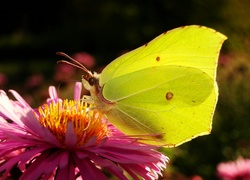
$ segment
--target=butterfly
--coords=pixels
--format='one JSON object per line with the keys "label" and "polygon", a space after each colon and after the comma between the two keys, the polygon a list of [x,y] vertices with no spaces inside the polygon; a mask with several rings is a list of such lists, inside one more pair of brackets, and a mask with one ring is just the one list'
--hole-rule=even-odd
{"label": "butterfly", "polygon": [[[85,88],[90,91],[90,98],[95,105],[96,109],[105,114],[107,118],[114,126],[127,135],[136,136],[145,136],[144,142],[148,144],[157,145],[161,145],[170,147],[177,146],[198,136],[209,134],[212,128],[212,120],[218,97],[218,89],[216,81],[216,75],[217,63],[220,50],[223,43],[228,37],[208,27],[194,25],[190,25],[174,29],[163,33],[151,41],[136,49],[122,55],[106,66],[100,74],[93,73],[83,66],[81,68],[87,73],[83,77],[82,81]],[[61,53],[61,55],[68,56]]]}

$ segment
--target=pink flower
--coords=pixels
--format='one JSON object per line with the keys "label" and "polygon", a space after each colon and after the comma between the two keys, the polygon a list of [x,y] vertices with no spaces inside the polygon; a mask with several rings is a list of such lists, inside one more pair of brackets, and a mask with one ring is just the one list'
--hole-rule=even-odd
{"label": "pink flower", "polygon": [[45,104],[36,109],[32,109],[18,93],[10,89],[10,91],[16,99],[16,101],[10,100],[4,91],[0,91],[0,171],[3,179],[11,175],[13,169],[19,169],[21,173],[19,179],[82,179],[86,180],[91,179],[108,179],[103,172],[104,169],[120,179],[124,180],[128,179],[124,172],[125,172],[134,179],[158,179],[162,169],[166,167],[167,157],[154,149],[157,147],[147,145],[137,142],[137,139],[126,136],[120,132],[113,126],[107,122],[103,115],[89,105],[81,100],[81,93],[82,83],[76,83],[74,96],[74,100],[65,100],[59,99],[54,86],[49,88],[50,97]]}
{"label": "pink flower", "polygon": [[234,161],[223,163],[218,164],[217,169],[217,173],[219,177],[224,180],[250,180],[250,159],[247,159],[239,158],[235,161]]}
{"label": "pink flower", "polygon": [[5,74],[1,73],[0,74],[0,86],[3,86],[7,84],[8,80],[7,76]]}
{"label": "pink flower", "polygon": [[54,78],[55,80],[60,82],[62,81],[66,81],[71,79],[75,74],[75,67],[67,65],[68,64],[63,63],[59,63],[56,67],[55,74],[54,73]]}
{"label": "pink flower", "polygon": [[73,59],[74,59],[83,64],[86,68],[90,69],[90,68],[94,67],[95,63],[95,58],[91,55],[85,52],[80,52],[76,53],[72,55]]}
{"label": "pink flower", "polygon": [[43,76],[40,74],[34,74],[29,77],[28,78],[26,81],[26,87],[29,88],[35,88],[41,86],[43,82]]}

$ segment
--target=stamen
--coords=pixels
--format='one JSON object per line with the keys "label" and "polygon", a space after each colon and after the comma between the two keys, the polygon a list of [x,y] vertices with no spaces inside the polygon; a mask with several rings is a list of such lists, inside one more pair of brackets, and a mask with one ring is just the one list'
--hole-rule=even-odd
{"label": "stamen", "polygon": [[74,128],[74,132],[77,137],[77,145],[82,145],[88,142],[91,137],[95,136],[97,139],[97,143],[104,139],[105,137],[109,136],[109,131],[107,127],[107,122],[103,119],[103,115],[96,111],[91,110],[91,105],[89,105],[85,102],[81,101],[67,100],[59,102],[53,102],[49,104],[45,104],[39,107],[37,117],[42,125],[50,130],[51,132],[58,140],[64,147],[65,143],[65,136],[67,128],[67,124],[69,121],[73,122]]}

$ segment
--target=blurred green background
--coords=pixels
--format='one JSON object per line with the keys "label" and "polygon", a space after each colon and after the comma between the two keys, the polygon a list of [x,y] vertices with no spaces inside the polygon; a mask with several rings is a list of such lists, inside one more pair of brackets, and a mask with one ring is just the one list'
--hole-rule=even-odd
{"label": "blurred green background", "polygon": [[226,35],[228,39],[223,46],[218,67],[218,81],[220,92],[219,100],[215,115],[212,133],[208,136],[200,137],[177,148],[171,149],[163,149],[171,159],[168,169],[164,173],[164,179],[192,179],[196,178],[209,179],[216,179],[216,167],[219,162],[234,160],[238,157],[250,158],[250,54],[250,1],[244,0],[202,0],[155,0],[118,1],[114,0],[60,0],[26,1],[10,0],[12,1],[0,1],[0,88],[5,90],[14,89],[18,91],[34,106],[41,103],[47,96],[47,85],[56,85],[62,93],[68,89],[69,82],[80,81],[80,72],[76,71],[77,73],[67,78],[67,73],[62,75],[65,79],[56,78],[57,60],[62,59],[54,53],[60,50],[70,55],[81,52],[85,52],[95,60],[95,66],[91,66],[92,70],[98,71],[122,53],[135,48],[149,41],[164,31],[177,27],[192,24],[204,25],[213,28]]}

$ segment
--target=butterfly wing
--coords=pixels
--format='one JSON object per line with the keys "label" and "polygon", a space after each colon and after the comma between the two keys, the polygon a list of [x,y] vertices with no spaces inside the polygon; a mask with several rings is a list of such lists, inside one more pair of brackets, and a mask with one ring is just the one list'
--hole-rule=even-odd
{"label": "butterfly wing", "polygon": [[187,67],[170,65],[171,66],[163,66],[147,68],[112,79],[106,83],[103,89],[103,94],[106,99],[115,103],[112,109],[107,114],[109,120],[119,129],[126,134],[131,135],[156,135],[150,138],[147,143],[156,144],[164,144],[170,146],[176,146],[199,135],[208,134],[211,129],[212,117],[216,101],[217,88],[213,82],[213,79],[199,69]]}
{"label": "butterfly wing", "polygon": [[111,79],[119,76],[150,67],[158,66],[177,65],[192,67],[200,69],[210,76],[215,79],[216,68],[219,51],[226,37],[220,33],[212,29],[202,26],[193,25],[191,26],[186,26],[174,29],[160,35],[148,43],[142,46],[119,57],[106,66],[102,72],[100,76],[100,86],[102,86]]}

